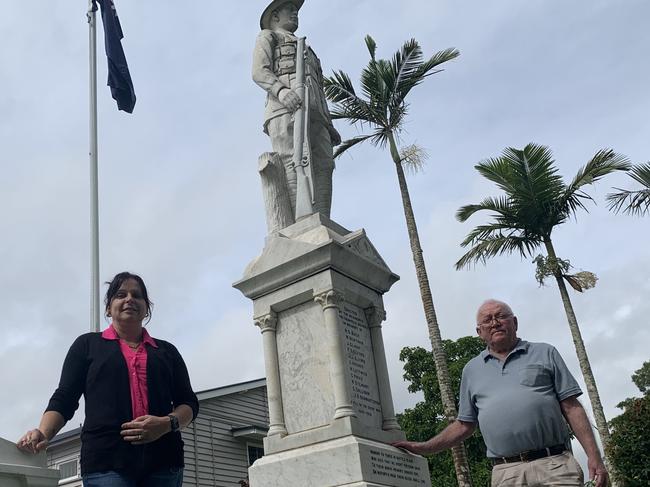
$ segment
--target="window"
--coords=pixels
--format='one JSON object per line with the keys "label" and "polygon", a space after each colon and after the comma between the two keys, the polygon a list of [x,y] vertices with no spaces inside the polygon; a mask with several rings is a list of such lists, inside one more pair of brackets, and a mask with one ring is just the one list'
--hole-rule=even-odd
{"label": "window", "polygon": [[76,477],[78,474],[78,464],[77,459],[65,462],[58,465],[59,470],[61,479],[69,478],[72,477]]}
{"label": "window", "polygon": [[249,467],[258,459],[264,456],[264,450],[262,446],[248,444],[247,446],[248,462]]}

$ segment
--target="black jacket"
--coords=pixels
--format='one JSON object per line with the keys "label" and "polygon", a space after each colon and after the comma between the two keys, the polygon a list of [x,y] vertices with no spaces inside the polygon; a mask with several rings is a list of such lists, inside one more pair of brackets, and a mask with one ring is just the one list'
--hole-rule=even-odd
{"label": "black jacket", "polygon": [[[112,470],[119,471],[138,477],[165,468],[183,467],[183,443],[180,432],[166,434],[153,443],[138,446],[130,444],[120,437],[121,425],[132,420],[132,408],[127,366],[117,340],[102,339],[101,333],[89,333],[79,336],[72,345],[65,359],[59,385],[50,400],[46,411],[58,411],[67,421],[72,418],[79,404],[79,399],[82,393],[85,399],[85,421],[82,429],[81,474]],[[166,416],[177,406],[184,404],[192,408],[194,419],[198,413],[198,400],[192,389],[185,363],[176,348],[168,342],[155,338],[158,348],[147,345],[147,377],[149,414],[156,416]]]}

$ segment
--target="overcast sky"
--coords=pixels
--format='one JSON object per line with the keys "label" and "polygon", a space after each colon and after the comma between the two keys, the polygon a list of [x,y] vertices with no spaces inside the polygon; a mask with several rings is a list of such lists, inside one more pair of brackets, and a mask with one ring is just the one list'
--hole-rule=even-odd
{"label": "overcast sky", "polygon": [[[341,68],[356,80],[368,57],[363,38],[369,33],[377,40],[379,57],[389,57],[411,36],[419,40],[426,54],[456,46],[462,55],[413,91],[403,144],[418,143],[431,155],[424,171],[408,178],[443,337],[453,339],[474,333],[475,309],[490,296],[508,301],[518,316],[522,338],[554,343],[579,381],[583,384],[558,291],[552,282],[540,289],[534,278],[534,264],[515,256],[502,257],[471,270],[456,272],[452,266],[463,252],[458,243],[482,217],[461,225],[453,218],[458,207],[499,193],[472,168],[481,159],[499,155],[506,146],[520,148],[532,141],[549,146],[567,180],[601,148],[611,148],[638,163],[650,161],[650,69],[648,64],[650,3],[644,0],[547,0],[475,2],[407,0],[308,0],[300,13],[300,30],[320,56],[326,76]],[[100,271],[102,283],[124,269],[143,275],[155,305],[150,334],[176,343],[187,362],[195,391],[263,377],[262,337],[252,323],[252,304],[231,286],[264,245],[265,224],[256,157],[271,148],[261,129],[264,94],[249,77],[252,51],[265,1],[193,2],[115,0],[125,36],[123,43],[138,97],[133,115],[118,111],[107,87],[101,26],[99,32]],[[4,41],[0,45],[0,365],[4,407],[0,436],[14,440],[36,423],[57,383],[63,358],[74,338],[90,328],[90,270],[88,127],[88,53],[85,2],[35,2],[4,0],[0,26]],[[557,255],[599,275],[597,288],[572,298],[608,419],[620,413],[615,404],[637,392],[629,376],[649,358],[650,220],[607,213],[604,198],[612,186],[634,187],[624,175],[609,178],[589,191],[599,203],[555,231]],[[363,229],[400,280],[386,296],[384,338],[397,412],[414,405],[419,398],[407,392],[398,355],[402,346],[429,346],[394,170],[387,152],[368,146],[353,149],[336,163],[332,219],[350,230]],[[340,121],[336,126],[345,138],[358,132]],[[78,412],[68,427],[83,422]]]}

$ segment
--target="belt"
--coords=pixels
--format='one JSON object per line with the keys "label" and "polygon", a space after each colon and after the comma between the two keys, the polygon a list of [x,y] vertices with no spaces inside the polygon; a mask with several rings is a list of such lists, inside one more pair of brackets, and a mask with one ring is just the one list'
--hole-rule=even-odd
{"label": "belt", "polygon": [[490,458],[493,466],[495,465],[516,462],[524,462],[531,461],[546,457],[560,454],[567,450],[565,444],[560,444],[538,450],[529,450],[510,457],[502,457]]}

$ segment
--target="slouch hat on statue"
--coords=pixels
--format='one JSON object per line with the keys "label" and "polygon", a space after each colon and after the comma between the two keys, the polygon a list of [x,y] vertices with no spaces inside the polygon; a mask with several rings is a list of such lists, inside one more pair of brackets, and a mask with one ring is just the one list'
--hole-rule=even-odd
{"label": "slouch hat on statue", "polygon": [[299,10],[302,6],[305,0],[273,0],[265,9],[262,14],[260,20],[260,26],[262,30],[270,28],[270,24],[272,12],[286,3],[293,3]]}

